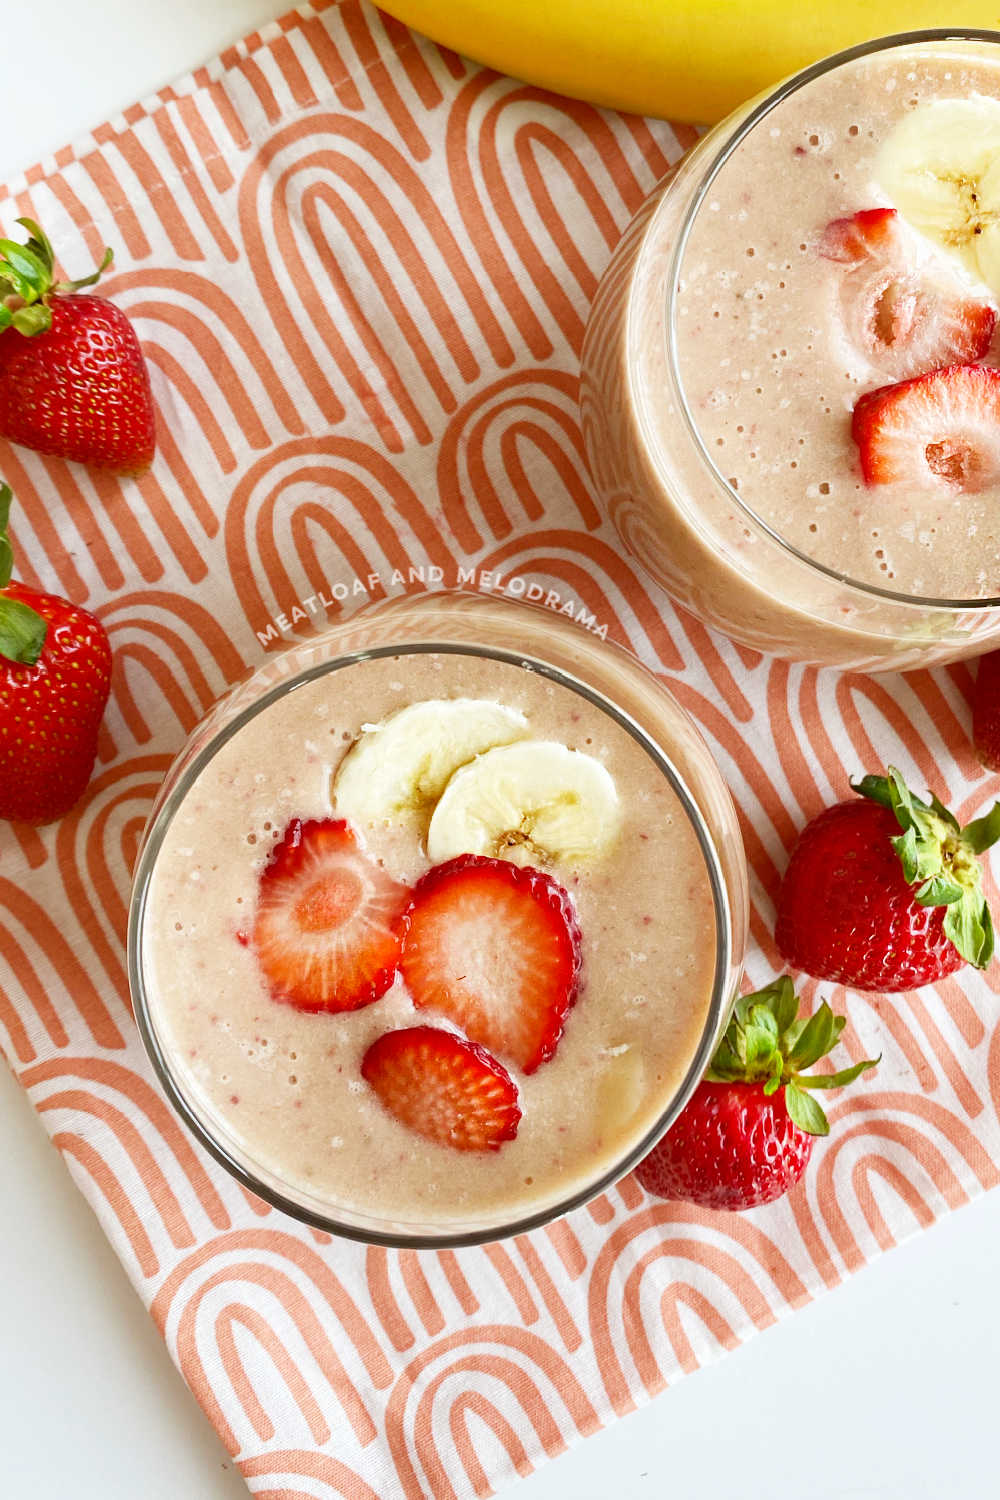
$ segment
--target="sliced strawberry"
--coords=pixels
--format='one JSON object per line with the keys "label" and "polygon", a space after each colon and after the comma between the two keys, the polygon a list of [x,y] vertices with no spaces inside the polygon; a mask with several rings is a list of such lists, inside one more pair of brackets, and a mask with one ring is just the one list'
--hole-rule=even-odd
{"label": "sliced strawberry", "polygon": [[989,367],[962,365],[940,370],[868,393],[858,401],[853,414],[852,435],[858,446],[863,475],[868,484],[904,483],[921,488],[942,487],[954,493],[978,492],[1000,482],[1000,371]]}
{"label": "sliced strawberry", "polygon": [[975,361],[988,352],[997,320],[997,308],[985,292],[975,292],[958,268],[901,220],[893,208],[877,208],[832,221],[823,232],[818,247],[821,255],[844,266],[839,288],[841,321],[849,344],[881,373],[898,381],[936,367]]}
{"label": "sliced strawberry", "polygon": [[821,256],[847,264],[856,264],[874,258],[889,259],[896,240],[897,210],[886,207],[878,207],[831,221],[824,229],[818,246]]}
{"label": "sliced strawberry", "polygon": [[581,936],[569,894],[547,874],[486,856],[462,855],[430,870],[416,885],[407,921],[400,969],[415,1004],[441,1012],[475,1040],[506,1056],[528,1074],[553,1055],[579,988]]}
{"label": "sliced strawberry", "polygon": [[345,820],[291,820],[261,875],[253,943],[273,998],[304,1010],[340,1012],[360,1008],[378,999],[390,987],[398,967],[402,920],[411,893],[365,855],[352,828]]}
{"label": "sliced strawberry", "polygon": [[516,1087],[504,1068],[482,1047],[451,1032],[425,1025],[385,1033],[367,1049],[360,1071],[387,1110],[409,1128],[438,1143],[464,1151],[495,1151],[516,1135],[521,1115]]}

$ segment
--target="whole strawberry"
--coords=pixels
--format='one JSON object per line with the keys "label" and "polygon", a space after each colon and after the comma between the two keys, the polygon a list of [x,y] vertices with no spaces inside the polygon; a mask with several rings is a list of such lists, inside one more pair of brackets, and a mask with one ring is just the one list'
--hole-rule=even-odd
{"label": "whole strawberry", "polygon": [[93,615],[61,598],[9,581],[13,556],[5,533],[12,491],[0,484],[0,818],[36,824],[48,823],[69,811],[87,787],[96,757],[98,728],[109,696],[112,658],[107,632]]}
{"label": "whole strawberry", "polygon": [[835,1088],[849,1083],[878,1060],[864,1060],[838,1073],[804,1076],[804,1072],[834,1047],[846,1022],[823,1003],[809,1020],[798,1018],[799,1004],[790,978],[782,977],[763,989],[742,997],[704,1078],[675,1123],[636,1169],[636,1176],[646,1190],[664,1198],[688,1201],[709,1209],[742,1211],[768,1203],[783,1195],[801,1176],[811,1156],[814,1138],[830,1131],[826,1116],[808,1090]]}
{"label": "whole strawberry", "polygon": [[1000,771],[1000,651],[993,651],[979,659],[972,705],[973,711],[972,726],[974,747],[983,765],[989,770]]}
{"label": "whole strawberry", "polygon": [[779,892],[775,938],[785,962],[812,975],[863,990],[896,992],[935,982],[968,963],[984,969],[993,955],[994,937],[990,913],[981,888],[980,855],[1000,838],[1000,806],[963,828],[934,795],[928,804],[911,793],[899,772],[891,767],[886,776],[868,775],[853,786],[858,796],[827,809],[805,827],[794,849]]}
{"label": "whole strawberry", "polygon": [[113,257],[109,249],[96,272],[75,282],[55,282],[53,248],[41,229],[30,219],[19,220],[30,236],[24,245],[0,238],[0,435],[32,449],[123,474],[137,474],[149,467],[155,452],[155,420],[148,371],[135,331],[124,313],[105,298],[80,294],[80,289],[96,282]]}

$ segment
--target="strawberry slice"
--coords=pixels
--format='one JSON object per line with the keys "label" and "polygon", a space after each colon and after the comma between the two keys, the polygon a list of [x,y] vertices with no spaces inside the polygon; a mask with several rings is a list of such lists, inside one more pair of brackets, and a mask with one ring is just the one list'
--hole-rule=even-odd
{"label": "strawberry slice", "polygon": [[452,1032],[427,1026],[421,1026],[386,1032],[369,1047],[362,1062],[362,1074],[387,1109],[406,1126],[433,1141],[463,1151],[495,1151],[515,1137],[521,1116],[516,1086],[502,1066],[484,1048]]}
{"label": "strawberry slice", "polygon": [[469,1037],[510,1059],[528,1074],[553,1055],[579,987],[581,936],[569,895],[553,878],[535,869],[484,856],[461,855],[428,871],[415,886],[406,926],[400,970],[416,1006],[435,1009],[458,1025]]}
{"label": "strawberry slice", "polygon": [[1000,370],[980,366],[958,365],[867,393],[855,404],[851,433],[859,449],[862,472],[868,485],[904,482],[918,488],[941,487],[955,493],[975,493],[1000,482]]}
{"label": "strawberry slice", "polygon": [[893,208],[879,207],[834,220],[827,224],[820,238],[819,251],[825,258],[855,265],[867,260],[892,258],[898,224],[897,211]]}
{"label": "strawberry slice", "polygon": [[894,208],[876,208],[828,223],[818,243],[819,254],[843,266],[839,289],[841,322],[849,345],[880,373],[898,381],[936,367],[975,361],[988,352],[997,320],[997,309],[985,292],[975,292],[956,267],[902,221]]}
{"label": "strawberry slice", "polygon": [[329,819],[306,821],[292,819],[261,874],[253,943],[273,999],[310,1011],[348,1012],[377,1000],[391,986],[398,966],[402,923],[410,892],[365,855],[351,826],[346,821]]}

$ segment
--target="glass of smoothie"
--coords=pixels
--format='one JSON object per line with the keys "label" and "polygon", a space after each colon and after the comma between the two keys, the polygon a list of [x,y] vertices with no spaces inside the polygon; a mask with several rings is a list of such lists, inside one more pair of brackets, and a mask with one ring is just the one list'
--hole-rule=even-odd
{"label": "glass of smoothie", "polygon": [[924,666],[982,652],[1000,633],[1000,336],[996,329],[1000,273],[1000,34],[943,29],[895,36],[857,46],[809,68],[748,105],[705,135],[645,203],[619,246],[595,299],[583,350],[582,413],[587,450],[598,494],[625,548],[684,607],[739,642],[792,660],[871,670]]}
{"label": "glass of smoothie", "polygon": [[167,1095],[196,1138],[241,1182],[271,1204],[317,1227],[369,1242],[412,1247],[466,1245],[524,1231],[581,1204],[630,1170],[671,1124],[703,1072],[734,1000],[746,939],[748,878],[731,797],[700,734],[656,678],[627,653],[542,608],[459,593],[396,599],[273,657],[213,708],[171,767],[149,819],[136,869],[129,925],[129,975],[140,1034]]}

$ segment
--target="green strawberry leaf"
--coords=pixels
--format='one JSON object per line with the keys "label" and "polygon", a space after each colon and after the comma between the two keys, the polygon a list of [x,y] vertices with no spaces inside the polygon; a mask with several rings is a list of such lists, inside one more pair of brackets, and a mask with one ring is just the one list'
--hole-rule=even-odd
{"label": "green strawberry leaf", "polygon": [[961,832],[961,826],[955,816],[940,801],[936,794],[931,793],[930,798],[930,805],[934,812],[955,832]]}
{"label": "green strawberry leaf", "polygon": [[914,899],[922,906],[950,905],[962,898],[966,888],[946,875],[940,874],[924,882],[914,894]]}
{"label": "green strawberry leaf", "polygon": [[806,1024],[799,1035],[794,1046],[786,1055],[787,1067],[793,1072],[799,1072],[811,1066],[830,1050],[836,1039],[836,1028],[833,1013],[824,1001]]}
{"label": "green strawberry leaf", "polygon": [[705,1077],[712,1081],[730,1081],[739,1079],[743,1077],[743,1068],[728,1039],[725,1035],[717,1048]]}
{"label": "green strawberry leaf", "polygon": [[994,845],[1000,837],[1000,802],[997,802],[988,814],[971,822],[961,831],[963,841],[978,856]]}
{"label": "green strawberry leaf", "polygon": [[911,827],[902,835],[895,837],[890,840],[900,859],[905,880],[912,885],[918,878],[919,864],[919,855],[915,830]]}
{"label": "green strawberry leaf", "polygon": [[785,1101],[788,1114],[799,1128],[811,1135],[824,1136],[829,1133],[829,1125],[825,1113],[812,1096],[790,1081],[785,1088]]}
{"label": "green strawberry leaf", "polygon": [[47,630],[47,623],[44,618],[21,601],[0,595],[0,655],[20,664],[35,665],[43,648]]}
{"label": "green strawberry leaf", "polygon": [[883,776],[869,774],[864,776],[860,781],[851,781],[850,785],[857,794],[865,798],[877,802],[895,813],[895,805],[888,779]]}
{"label": "green strawberry leaf", "polygon": [[912,794],[897,769],[890,767],[885,777],[870,775],[853,784],[857,792],[893,810],[903,832],[891,841],[898,854],[905,880],[916,887],[913,898],[923,907],[945,907],[944,931],[963,959],[983,969],[994,953],[993,923],[981,889],[981,870],[977,858],[1000,840],[1000,801],[987,814],[963,827],[934,793],[927,804]]}
{"label": "green strawberry leaf", "polygon": [[966,890],[961,900],[947,907],[944,920],[944,932],[964,959],[978,968],[985,968],[992,956],[994,948],[994,935],[989,909],[981,891]]}
{"label": "green strawberry leaf", "polygon": [[0,239],[0,255],[4,259],[4,276],[13,283],[16,292],[28,303],[32,303],[45,294],[51,287],[51,277],[43,260],[32,250],[11,240]]}
{"label": "green strawberry leaf", "polygon": [[727,1030],[717,1047],[704,1078],[717,1083],[752,1082],[760,1085],[765,1096],[773,1096],[783,1086],[789,1109],[797,1123],[812,1134],[826,1134],[827,1126],[822,1110],[804,1093],[809,1090],[835,1087],[852,1080],[878,1060],[867,1060],[836,1074],[805,1077],[801,1074],[835,1046],[845,1026],[847,1017],[834,1014],[828,1004],[822,1001],[811,1017],[798,1017],[798,1000],[790,977],[784,976],[760,990],[738,997]]}
{"label": "green strawberry leaf", "polygon": [[763,1066],[764,1071],[769,1071],[771,1061],[776,1049],[776,1037],[766,1028],[752,1022],[743,1030],[745,1053],[745,1066],[748,1076],[758,1076]]}
{"label": "green strawberry leaf", "polygon": [[796,1076],[795,1081],[798,1087],[808,1089],[829,1089],[842,1087],[852,1082],[865,1071],[878,1065],[881,1060],[881,1054],[876,1059],[865,1059],[847,1068],[831,1074],[814,1074],[806,1076]]}
{"label": "green strawberry leaf", "polygon": [[779,1030],[775,1013],[768,1003],[759,1002],[750,1008],[748,1020],[748,1024],[766,1032],[776,1044],[779,1034]]}
{"label": "green strawberry leaf", "polygon": [[56,290],[60,292],[72,293],[93,285],[98,281],[113,260],[114,252],[110,247],[106,247],[101,262],[94,271],[87,276],[69,281],[57,283]]}
{"label": "green strawberry leaf", "polygon": [[764,1085],[764,1093],[769,1096],[775,1093],[783,1084],[785,1073],[785,1059],[779,1047],[775,1052],[771,1062],[771,1072]]}
{"label": "green strawberry leaf", "polygon": [[55,258],[51,243],[39,225],[33,220],[24,216],[15,221],[28,231],[29,237],[25,248],[36,256],[44,265],[50,276],[54,270]]}
{"label": "green strawberry leaf", "polygon": [[748,1021],[750,1008],[757,1001],[757,993],[747,993],[737,997],[734,1005],[733,1018],[740,1027],[744,1026]]}
{"label": "green strawberry leaf", "polygon": [[993,956],[995,947],[995,937],[991,911],[989,906],[984,897],[980,920],[983,932],[983,941],[980,954],[981,964],[984,967],[990,962]]}
{"label": "green strawberry leaf", "polygon": [[796,1019],[798,1012],[798,1000],[791,978],[786,975],[775,981],[761,993],[770,995],[777,1028],[779,1035],[783,1034]]}
{"label": "green strawberry leaf", "polygon": [[5,587],[10,580],[13,567],[13,550],[7,532],[9,513],[13,497],[11,487],[4,482],[0,482],[0,588]]}

